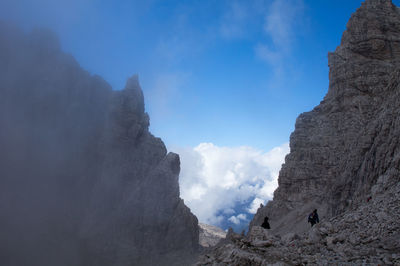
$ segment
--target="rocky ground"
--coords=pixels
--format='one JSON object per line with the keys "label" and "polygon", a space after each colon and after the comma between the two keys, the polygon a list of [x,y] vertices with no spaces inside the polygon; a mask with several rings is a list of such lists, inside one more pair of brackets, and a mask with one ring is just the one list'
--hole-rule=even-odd
{"label": "rocky ground", "polygon": [[218,227],[202,223],[199,223],[199,244],[203,247],[208,247],[215,246],[220,240],[225,238],[226,236],[226,232],[222,229]]}
{"label": "rocky ground", "polygon": [[326,221],[322,221],[307,232],[299,235],[291,233],[282,236],[276,235],[258,226],[253,227],[247,236],[237,234],[230,232],[225,240],[218,244],[216,248],[201,256],[196,265],[400,265],[400,178],[387,182],[382,177],[379,183],[373,187],[372,199],[366,201],[357,208],[345,212]]}

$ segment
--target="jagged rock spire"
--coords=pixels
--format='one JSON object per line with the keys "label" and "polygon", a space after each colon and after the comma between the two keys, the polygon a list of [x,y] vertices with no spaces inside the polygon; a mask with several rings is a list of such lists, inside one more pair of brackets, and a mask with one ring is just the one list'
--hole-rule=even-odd
{"label": "jagged rock spire", "polygon": [[125,89],[128,89],[141,90],[141,87],[139,81],[139,76],[136,74],[133,75],[128,79],[126,84]]}
{"label": "jagged rock spire", "polygon": [[120,91],[120,93],[116,93],[120,99],[116,101],[116,105],[123,109],[122,111],[125,117],[127,113],[134,113],[141,116],[144,115],[145,110],[144,97],[143,92],[139,83],[139,78],[137,74],[133,74],[127,81],[124,90]]}

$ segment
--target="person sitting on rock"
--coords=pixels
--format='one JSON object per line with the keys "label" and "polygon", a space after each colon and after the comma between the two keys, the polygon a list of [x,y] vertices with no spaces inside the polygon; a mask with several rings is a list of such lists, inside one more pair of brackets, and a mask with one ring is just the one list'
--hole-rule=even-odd
{"label": "person sitting on rock", "polygon": [[317,223],[319,223],[319,219],[317,211],[317,209],[316,209],[311,213],[309,214],[308,218],[308,222],[311,223],[311,227]]}
{"label": "person sitting on rock", "polygon": [[270,229],[270,226],[268,220],[269,218],[266,216],[264,219],[264,221],[261,226],[266,229]]}

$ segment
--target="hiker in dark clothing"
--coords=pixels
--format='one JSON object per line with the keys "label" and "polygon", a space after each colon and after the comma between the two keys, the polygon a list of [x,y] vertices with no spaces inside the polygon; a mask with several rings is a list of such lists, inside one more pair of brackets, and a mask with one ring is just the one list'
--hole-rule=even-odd
{"label": "hiker in dark clothing", "polygon": [[264,221],[261,226],[266,229],[270,229],[270,226],[268,220],[269,218],[266,216],[264,219]]}
{"label": "hiker in dark clothing", "polygon": [[316,209],[311,213],[310,214],[308,218],[308,222],[311,223],[311,227],[317,223],[319,223],[319,219],[317,211],[317,209]]}

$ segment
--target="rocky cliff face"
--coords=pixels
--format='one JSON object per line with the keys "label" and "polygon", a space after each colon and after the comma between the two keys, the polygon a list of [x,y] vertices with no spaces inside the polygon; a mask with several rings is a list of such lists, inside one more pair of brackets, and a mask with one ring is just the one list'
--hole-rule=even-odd
{"label": "rocky cliff face", "polygon": [[399,92],[400,44],[400,10],[389,0],[367,0],[352,16],[343,35],[341,44],[334,52],[329,54],[330,79],[329,90],[323,101],[310,112],[301,114],[296,121],[296,127],[290,138],[290,153],[287,157],[279,175],[279,188],[275,191],[273,201],[269,202],[266,207],[259,209],[251,225],[260,225],[265,214],[269,216],[272,228],[279,233],[290,231],[302,232],[309,226],[305,223],[308,213],[317,208],[322,217],[329,218],[365,200],[370,194],[371,188],[381,176],[388,176],[391,180],[399,176],[399,138],[400,128],[398,115],[400,104],[398,96]]}
{"label": "rocky cliff face", "polygon": [[0,246],[0,265],[186,265],[198,248],[198,221],[179,197],[178,177],[180,169],[179,155],[168,153],[162,141],[152,136],[148,129],[150,117],[145,113],[143,95],[136,76],[129,79],[123,91],[113,91],[105,81],[84,71],[72,57],[61,52],[57,38],[47,31],[37,30],[28,35],[4,23],[0,23],[0,224],[1,231]]}
{"label": "rocky cliff face", "polygon": [[[296,127],[290,138],[290,151],[279,174],[279,188],[275,191],[273,200],[258,210],[250,226],[250,233],[246,236],[230,234],[227,241],[220,244],[208,254],[201,257],[197,265],[270,265],[276,263],[280,265],[321,264],[399,264],[400,214],[399,210],[400,194],[400,10],[389,0],[366,0],[352,16],[343,35],[341,44],[334,52],[329,54],[330,80],[329,90],[323,101],[310,112],[301,114],[296,121]],[[311,229],[307,221],[308,214],[316,207],[319,211],[321,223]],[[271,230],[265,231],[260,226],[265,216],[269,217]]]}

